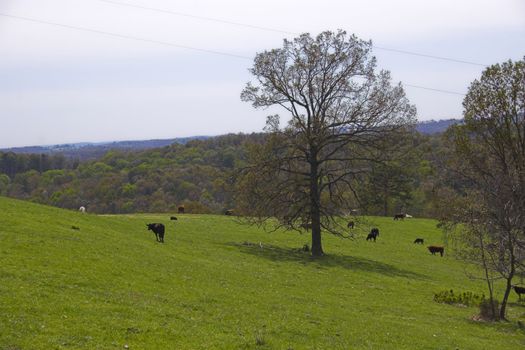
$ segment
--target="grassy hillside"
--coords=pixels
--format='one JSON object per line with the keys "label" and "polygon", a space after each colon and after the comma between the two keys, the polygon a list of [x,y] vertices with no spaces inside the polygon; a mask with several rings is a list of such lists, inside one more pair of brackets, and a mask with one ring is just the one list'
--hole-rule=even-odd
{"label": "grassy hillside", "polygon": [[[433,292],[449,289],[481,293],[485,290],[481,282],[466,279],[462,265],[448,254],[443,257],[429,255],[425,247],[411,243],[417,237],[424,237],[427,243],[442,243],[442,237],[432,220],[408,220],[394,223],[390,218],[370,218],[382,231],[377,243],[366,242],[362,231],[354,241],[324,236],[324,247],[329,256],[315,261],[297,249],[309,241],[307,235],[280,232],[269,234],[258,229],[237,224],[233,218],[224,216],[182,215],[176,223],[168,221],[169,215],[98,216],[73,212],[0,197],[0,350],[29,349],[380,349],[517,349],[525,346],[525,333],[517,327],[517,319],[525,320],[525,303],[518,304],[516,294],[512,295],[508,323],[489,324],[470,320],[478,309],[434,303]],[[144,225],[148,222],[162,222],[167,225],[166,244],[158,244]]]}

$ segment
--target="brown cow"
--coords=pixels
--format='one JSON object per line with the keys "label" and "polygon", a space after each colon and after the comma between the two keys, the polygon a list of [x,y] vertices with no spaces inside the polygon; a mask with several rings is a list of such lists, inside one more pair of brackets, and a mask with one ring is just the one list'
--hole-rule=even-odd
{"label": "brown cow", "polygon": [[431,255],[435,255],[435,253],[440,253],[441,257],[443,257],[444,253],[444,247],[442,246],[428,246],[428,250],[433,254]]}

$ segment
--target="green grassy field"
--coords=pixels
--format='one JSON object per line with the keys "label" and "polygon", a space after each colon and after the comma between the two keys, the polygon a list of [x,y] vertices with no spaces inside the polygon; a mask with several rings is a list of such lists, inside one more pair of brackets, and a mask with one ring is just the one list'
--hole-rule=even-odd
{"label": "green grassy field", "polygon": [[[424,248],[427,244],[443,242],[442,233],[435,228],[435,221],[418,219],[395,222],[390,218],[369,218],[382,231],[377,243],[366,242],[361,231],[355,241],[324,235],[324,248],[328,256],[315,260],[297,249],[310,242],[308,235],[286,232],[267,233],[257,228],[239,225],[232,217],[205,215],[180,215],[177,222],[169,222],[169,215],[98,216],[67,211],[0,197],[0,350],[31,349],[407,349],[521,349],[525,347],[525,332],[518,327],[517,320],[525,321],[525,303],[519,304],[515,294],[511,294],[509,314],[510,322],[488,323],[470,320],[478,309],[440,304],[433,301],[433,293],[448,289],[481,293],[485,291],[483,282],[466,279],[463,265],[448,254],[443,257],[433,256]],[[167,225],[166,244],[158,244],[144,225],[149,222],[162,222]],[[425,246],[412,244],[415,237],[425,237]]]}

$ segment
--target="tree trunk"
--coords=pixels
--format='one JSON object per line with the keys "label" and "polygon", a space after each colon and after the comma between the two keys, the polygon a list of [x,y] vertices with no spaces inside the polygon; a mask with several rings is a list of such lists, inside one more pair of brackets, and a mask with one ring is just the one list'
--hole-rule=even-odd
{"label": "tree trunk", "polygon": [[495,318],[496,314],[496,312],[494,304],[494,297],[493,286],[492,281],[489,274],[485,252],[485,247],[482,233],[476,230],[480,244],[481,255],[481,259],[485,275],[485,280],[486,280],[489,291],[489,297],[490,305],[492,313],[491,315]]}
{"label": "tree trunk", "polygon": [[318,179],[318,165],[316,161],[316,156],[313,152],[312,159],[310,165],[311,166],[310,173],[310,197],[312,233],[312,256],[317,257],[325,255],[322,248],[321,236],[320,215],[320,197]]}
{"label": "tree trunk", "polygon": [[510,255],[510,271],[506,279],[506,287],[503,299],[501,304],[500,311],[500,319],[505,321],[506,317],[506,309],[508,298],[510,294],[512,287],[512,280],[514,276],[515,272],[515,266],[516,262],[514,254],[514,250],[513,237],[511,232],[509,229],[508,236],[508,247]]}
{"label": "tree trunk", "polygon": [[388,216],[388,200],[385,195],[383,206],[383,216]]}
{"label": "tree trunk", "polygon": [[512,278],[514,276],[508,276],[511,277],[507,279],[506,287],[504,295],[502,300],[500,309],[499,314],[499,318],[502,320],[506,320],[506,309],[508,298],[510,294],[512,286],[511,284]]}

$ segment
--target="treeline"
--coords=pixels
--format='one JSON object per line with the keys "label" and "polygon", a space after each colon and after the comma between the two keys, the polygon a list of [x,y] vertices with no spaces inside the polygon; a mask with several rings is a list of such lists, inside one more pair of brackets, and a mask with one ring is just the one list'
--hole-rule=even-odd
{"label": "treeline", "polygon": [[38,154],[19,154],[12,152],[0,152],[0,174],[4,174],[12,178],[18,174],[33,170],[41,173],[50,170],[70,168],[76,168],[80,164],[78,160],[67,159],[61,154],[56,155]]}
{"label": "treeline", "polygon": [[[64,208],[77,209],[81,206],[87,207],[89,212],[104,213],[160,212],[175,211],[177,206],[184,204],[188,212],[211,213],[221,213],[235,206],[229,189],[235,169],[242,168],[247,144],[254,142],[264,142],[265,134],[232,134],[200,140],[193,140],[183,144],[175,144],[161,148],[136,152],[110,151],[97,160],[82,162],[67,159],[60,155],[31,155],[0,152],[0,194]],[[440,154],[446,153],[444,145],[439,136],[433,135],[427,136],[415,132],[407,147],[406,157],[401,157],[398,161],[374,167],[370,175],[359,184],[361,211],[366,214],[387,215],[402,211],[418,216],[435,216],[434,199],[437,182],[435,174],[439,171]]]}
{"label": "treeline", "polygon": [[205,140],[193,140],[184,145],[176,144],[156,149],[138,152],[110,151],[98,160],[78,163],[74,161],[67,161],[61,156],[1,154],[2,164],[0,179],[0,194],[65,208],[76,209],[80,206],[86,206],[90,212],[106,213],[157,212],[171,211],[183,203],[189,212],[220,212],[231,206],[226,185],[228,175],[242,160],[243,145],[247,139],[254,140],[261,139],[263,135],[227,135]]}

